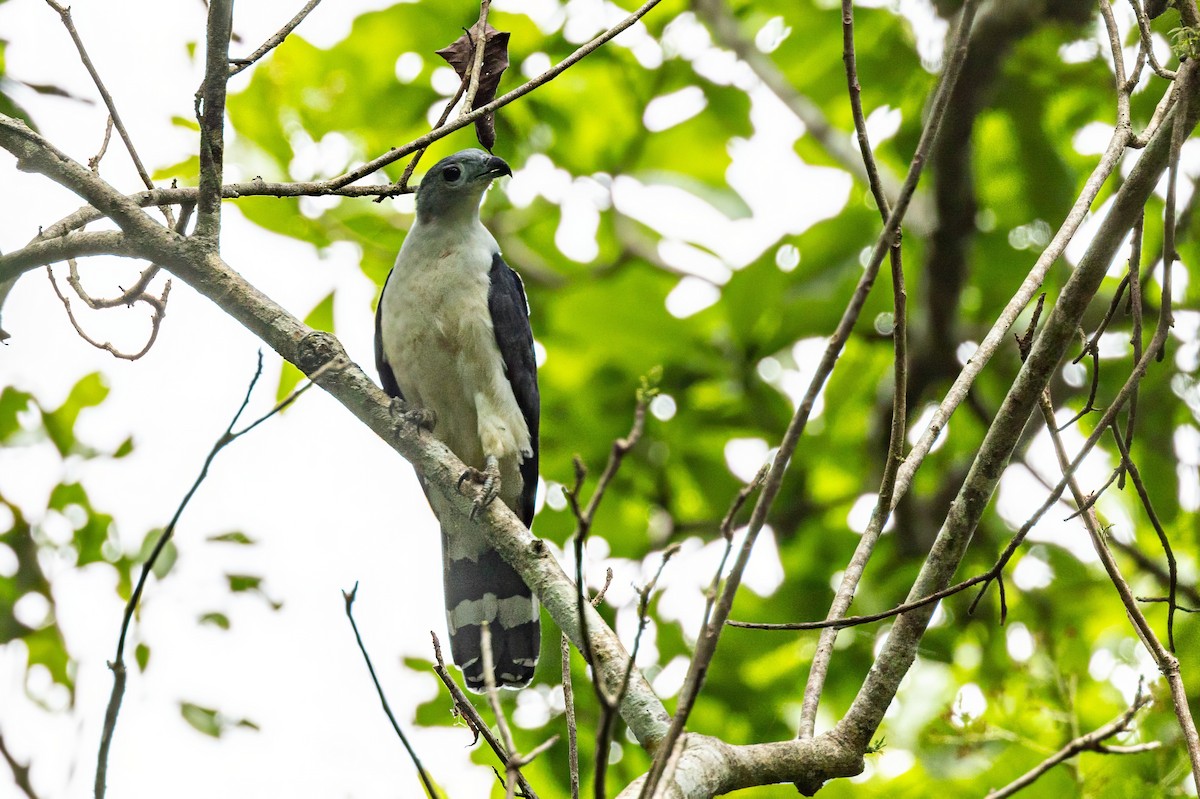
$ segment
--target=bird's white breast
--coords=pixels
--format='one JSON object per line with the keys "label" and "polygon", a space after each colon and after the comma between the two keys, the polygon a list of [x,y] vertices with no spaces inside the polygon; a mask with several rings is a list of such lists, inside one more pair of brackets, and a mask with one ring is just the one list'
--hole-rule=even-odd
{"label": "bird's white breast", "polygon": [[[488,304],[489,274],[498,244],[478,220],[473,225],[413,227],[405,241],[382,297],[381,333],[384,352],[405,398],[438,414],[434,432],[467,464],[481,469],[488,454],[501,460],[502,487],[519,489],[519,480],[510,478],[531,448],[529,431],[506,376],[503,361],[497,345]],[[455,233],[448,233],[440,228],[449,226]]]}

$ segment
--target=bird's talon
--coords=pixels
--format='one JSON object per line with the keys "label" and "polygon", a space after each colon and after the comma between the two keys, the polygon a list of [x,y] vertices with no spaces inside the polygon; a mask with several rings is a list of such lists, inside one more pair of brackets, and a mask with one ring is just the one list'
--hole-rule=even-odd
{"label": "bird's talon", "polygon": [[484,470],[469,467],[463,472],[458,481],[458,489],[461,493],[463,483],[469,480],[480,485],[480,490],[474,501],[470,519],[473,519],[496,499],[500,492],[501,484],[498,461],[495,456],[487,456]]}
{"label": "bird's talon", "polygon": [[390,413],[397,427],[404,425],[411,425],[432,433],[437,420],[436,413],[431,409],[412,405],[403,399],[395,396],[391,401]]}

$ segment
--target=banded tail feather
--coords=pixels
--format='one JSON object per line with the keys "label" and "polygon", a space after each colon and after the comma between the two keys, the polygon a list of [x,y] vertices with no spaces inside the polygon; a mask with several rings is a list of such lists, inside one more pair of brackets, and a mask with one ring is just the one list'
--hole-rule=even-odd
{"label": "banded tail feather", "polygon": [[489,623],[495,678],[498,687],[519,688],[529,684],[534,674],[540,649],[540,627],[537,603],[528,587],[517,573],[495,550],[487,549],[474,558],[466,557],[452,558],[447,533],[443,530],[444,592],[453,661],[462,669],[467,688],[477,692],[485,691],[481,642],[481,622]]}

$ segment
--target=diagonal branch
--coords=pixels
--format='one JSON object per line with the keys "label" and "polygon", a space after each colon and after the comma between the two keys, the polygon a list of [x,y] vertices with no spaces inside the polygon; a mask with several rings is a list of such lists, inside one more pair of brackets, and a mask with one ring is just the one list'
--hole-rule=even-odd
{"label": "diagonal branch", "polygon": [[[251,285],[221,259],[219,254],[153,222],[135,203],[87,169],[67,157],[19,121],[0,115],[0,147],[11,151],[27,169],[41,173],[88,200],[118,223],[133,241],[140,257],[159,263],[237,320],[282,356],[313,378],[362,422],[420,470],[434,490],[441,491],[455,508],[469,517],[475,500],[455,488],[465,466],[443,443],[409,426],[397,427],[388,397],[349,357],[336,337],[310,328]],[[564,632],[582,649],[582,626],[575,605],[575,587],[543,543],[535,539],[503,503],[493,503],[475,520],[489,543],[517,570]],[[621,706],[622,716],[642,745],[653,752],[668,728],[668,714],[640,671],[635,671]],[[585,608],[587,643],[593,651],[592,667],[600,673],[606,691],[615,696],[623,682],[628,655],[602,617],[590,606]]]}
{"label": "diagonal branch", "polygon": [[886,253],[892,248],[915,190],[966,55],[969,32],[979,0],[967,0],[962,9],[945,70],[935,92],[926,124],[919,140],[904,184],[873,249],[871,257],[818,365],[814,376],[787,429],[752,513],[744,542],[709,621],[702,631],[692,658],[667,739],[657,753],[642,789],[644,799],[653,797],[675,743],[685,728],[688,716],[702,686],[756,540],[782,484],[784,474],[806,425],[819,391],[830,374],[860,314]]}
{"label": "diagonal branch", "polygon": [[[1116,196],[1092,243],[1063,288],[1059,298],[979,448],[977,455],[909,595],[910,599],[927,596],[948,585],[993,494],[1024,427],[1042,392],[1074,337],[1080,321],[1104,277],[1120,245],[1140,214],[1168,161],[1172,134],[1191,132],[1200,109],[1193,92],[1172,111],[1179,123],[1159,128]],[[863,746],[869,743],[912,660],[933,610],[932,605],[899,616],[850,710],[837,727],[837,733]],[[1191,61],[1183,69],[1194,69]]]}
{"label": "diagonal branch", "polygon": [[319,4],[322,0],[311,0],[287,23],[270,37],[248,57],[240,59],[232,59],[228,65],[228,77],[232,77],[248,68],[281,44],[293,30],[299,26],[313,9]]}

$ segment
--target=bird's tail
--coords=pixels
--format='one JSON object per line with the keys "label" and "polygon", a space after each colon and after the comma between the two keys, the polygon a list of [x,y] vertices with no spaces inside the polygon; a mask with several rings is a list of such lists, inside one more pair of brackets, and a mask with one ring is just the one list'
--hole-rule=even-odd
{"label": "bird's tail", "polygon": [[486,621],[489,627],[495,678],[498,687],[518,688],[527,685],[533,677],[540,649],[540,627],[537,603],[528,587],[514,569],[493,549],[485,548],[474,557],[462,556],[462,547],[454,547],[443,528],[445,599],[453,660],[462,670],[468,688],[481,693],[485,688],[484,666],[481,647],[481,624]]}

